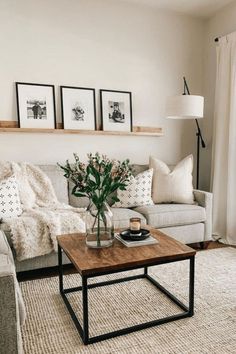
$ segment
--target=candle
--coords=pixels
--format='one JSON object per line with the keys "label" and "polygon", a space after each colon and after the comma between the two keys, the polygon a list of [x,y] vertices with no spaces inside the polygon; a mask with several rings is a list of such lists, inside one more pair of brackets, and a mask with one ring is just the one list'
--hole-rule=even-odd
{"label": "candle", "polygon": [[130,218],[130,230],[132,231],[136,231],[134,232],[140,231],[141,225],[141,219],[139,218],[134,217],[136,218]]}

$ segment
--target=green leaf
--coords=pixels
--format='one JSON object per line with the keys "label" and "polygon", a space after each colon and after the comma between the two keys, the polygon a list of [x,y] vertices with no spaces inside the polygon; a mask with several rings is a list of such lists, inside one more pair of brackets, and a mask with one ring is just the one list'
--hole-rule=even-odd
{"label": "green leaf", "polygon": [[72,194],[76,193],[77,189],[77,185],[75,185],[72,190]]}
{"label": "green leaf", "polygon": [[92,197],[92,200],[95,205],[97,205],[99,203],[99,199],[95,193]]}
{"label": "green leaf", "polygon": [[124,185],[120,185],[119,189],[123,191],[127,189],[125,188],[128,186]]}
{"label": "green leaf", "polygon": [[77,197],[89,197],[87,195],[79,192],[73,192],[75,193],[72,192],[73,195]]}
{"label": "green leaf", "polygon": [[112,196],[111,199],[115,202],[119,202],[121,200],[116,196]]}
{"label": "green leaf", "polygon": [[95,178],[96,182],[99,187],[100,184],[100,175],[98,171],[92,166],[90,166],[90,169],[92,174]]}
{"label": "green leaf", "polygon": [[91,166],[89,165],[88,164],[86,169],[87,175],[91,174]]}
{"label": "green leaf", "polygon": [[88,186],[90,186],[92,188],[96,188],[97,186],[97,184],[92,180],[88,180],[87,182]]}
{"label": "green leaf", "polygon": [[102,187],[106,186],[110,186],[112,181],[110,175],[108,175],[110,174],[106,175],[102,183]]}
{"label": "green leaf", "polygon": [[111,184],[110,190],[111,192],[115,192],[119,187],[120,189],[120,184],[115,182],[112,186]]}

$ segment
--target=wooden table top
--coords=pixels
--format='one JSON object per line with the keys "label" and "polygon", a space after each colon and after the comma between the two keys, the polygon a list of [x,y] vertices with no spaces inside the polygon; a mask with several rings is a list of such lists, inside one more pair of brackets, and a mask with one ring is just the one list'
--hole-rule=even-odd
{"label": "wooden table top", "polygon": [[131,247],[127,247],[115,238],[113,246],[107,248],[95,249],[86,247],[86,241],[85,234],[80,233],[74,234],[68,234],[57,236],[57,239],[60,246],[81,275],[95,275],[99,273],[116,271],[148,265],[153,265],[174,260],[180,260],[185,259],[196,254],[195,250],[186,245],[181,243],[159,231],[146,226],[144,227],[151,230],[152,236],[156,238],[159,242],[156,244],[144,246]]}

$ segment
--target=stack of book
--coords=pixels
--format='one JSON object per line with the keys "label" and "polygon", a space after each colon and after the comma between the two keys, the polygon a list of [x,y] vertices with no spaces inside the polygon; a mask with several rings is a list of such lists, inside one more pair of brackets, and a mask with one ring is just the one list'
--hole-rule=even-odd
{"label": "stack of book", "polygon": [[119,233],[116,233],[115,236],[118,240],[126,246],[129,247],[134,247],[148,245],[157,244],[158,242],[158,240],[157,239],[150,235],[150,236],[143,240],[125,240],[121,237]]}

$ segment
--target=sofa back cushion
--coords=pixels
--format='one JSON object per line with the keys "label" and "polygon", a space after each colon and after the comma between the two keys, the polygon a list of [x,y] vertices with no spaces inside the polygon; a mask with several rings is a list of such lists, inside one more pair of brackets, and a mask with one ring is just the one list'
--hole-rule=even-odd
{"label": "sofa back cushion", "polygon": [[49,177],[51,181],[55,191],[57,197],[59,201],[59,202],[68,204],[69,203],[68,194],[68,185],[67,180],[64,176],[64,172],[63,171],[59,166],[55,165],[39,165],[38,167]]}
{"label": "sofa back cushion", "polygon": [[134,176],[138,175],[140,173],[145,171],[149,169],[149,165],[141,165],[137,164],[133,164],[131,165],[132,169],[132,172]]}
{"label": "sofa back cushion", "polygon": [[69,204],[74,207],[83,208],[87,208],[89,204],[89,199],[86,197],[77,197],[73,195],[72,194],[72,190],[75,185],[70,180],[69,182]]}
{"label": "sofa back cushion", "polygon": [[[136,175],[149,169],[149,165],[131,164],[133,165],[131,165],[132,167],[132,172],[135,177]],[[168,167],[172,170],[174,169],[175,165],[168,165]]]}

